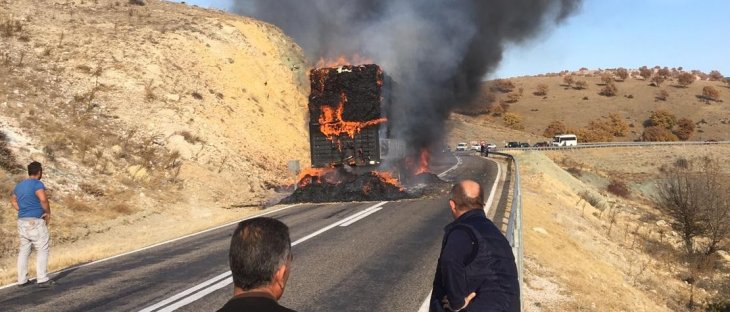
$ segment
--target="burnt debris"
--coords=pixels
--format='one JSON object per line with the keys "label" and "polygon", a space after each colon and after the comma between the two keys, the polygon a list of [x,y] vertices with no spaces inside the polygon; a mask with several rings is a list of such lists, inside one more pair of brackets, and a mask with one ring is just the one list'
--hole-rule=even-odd
{"label": "burnt debris", "polygon": [[281,201],[280,203],[285,204],[305,202],[311,202],[315,203],[326,202],[378,201],[386,200],[388,201],[412,198],[403,188],[392,182],[375,172],[369,172],[362,174],[357,174],[348,172],[340,168],[320,175],[316,174],[306,174],[299,182],[298,188],[292,194]]}

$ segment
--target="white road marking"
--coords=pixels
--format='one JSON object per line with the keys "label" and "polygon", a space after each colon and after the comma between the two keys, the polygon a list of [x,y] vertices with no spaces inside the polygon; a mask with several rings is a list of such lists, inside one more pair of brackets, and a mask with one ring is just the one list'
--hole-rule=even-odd
{"label": "white road marking", "polygon": [[[66,268],[55,272],[49,273],[49,275],[54,276],[70,270],[73,270],[100,263],[146,250],[174,242],[191,237],[199,235],[233,225],[245,220],[268,215],[300,205],[301,204],[295,204],[287,206],[278,209],[250,216],[243,219],[198,232],[155,244],[139,249],[106,258],[83,264]],[[16,285],[17,283],[10,284],[0,287],[0,290]]]}
{"label": "white road marking", "polygon": [[443,179],[446,174],[454,170],[460,165],[462,164],[462,158],[458,156],[454,155],[457,159],[457,163],[453,166],[450,168],[439,174],[438,173],[438,177]]}
{"label": "white road marking", "polygon": [[419,312],[429,312],[431,295],[430,292],[428,296],[417,311]]}
{"label": "white road marking", "polygon": [[[142,312],[150,312],[154,311],[165,312],[173,311],[200,299],[207,295],[227,286],[233,282],[231,272],[228,271],[199,284],[147,308],[139,311]],[[344,223],[350,222],[355,219],[359,220],[372,213],[381,209],[387,202],[383,201],[327,226],[292,243],[292,247],[304,242]]]}
{"label": "white road marking", "polygon": [[341,226],[339,227],[346,227],[370,215],[382,209],[382,207],[377,207],[379,208],[372,209],[372,210],[357,217],[350,220],[349,221],[339,225]]}

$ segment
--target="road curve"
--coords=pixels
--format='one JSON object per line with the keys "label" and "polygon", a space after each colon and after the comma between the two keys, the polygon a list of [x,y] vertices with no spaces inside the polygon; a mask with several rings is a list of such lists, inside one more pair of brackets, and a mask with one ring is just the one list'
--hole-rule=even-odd
{"label": "road curve", "polygon": [[[447,193],[425,199],[386,202],[315,204],[301,204],[268,214],[288,224],[292,237],[294,258],[291,276],[281,303],[298,311],[416,311],[428,294],[438,255],[443,226],[452,220],[445,203]],[[26,288],[20,289],[13,287],[0,290],[0,311],[157,311],[215,311],[231,297],[232,287],[229,283],[227,257],[229,240],[235,224],[159,246],[98,263],[70,270],[51,276],[59,284],[51,289]],[[489,190],[497,172],[496,163],[475,156],[463,156],[461,165],[443,176],[451,180],[467,178],[479,180]]]}

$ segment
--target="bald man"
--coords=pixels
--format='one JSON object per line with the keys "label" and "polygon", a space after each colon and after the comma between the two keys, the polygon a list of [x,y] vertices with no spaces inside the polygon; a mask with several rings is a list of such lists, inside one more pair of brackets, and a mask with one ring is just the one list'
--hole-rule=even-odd
{"label": "bald man", "polygon": [[455,185],[451,191],[449,205],[455,220],[446,227],[434,282],[429,311],[520,311],[518,276],[514,257],[509,243],[501,232],[486,216],[484,209],[484,195],[481,187],[477,182],[466,180]]}

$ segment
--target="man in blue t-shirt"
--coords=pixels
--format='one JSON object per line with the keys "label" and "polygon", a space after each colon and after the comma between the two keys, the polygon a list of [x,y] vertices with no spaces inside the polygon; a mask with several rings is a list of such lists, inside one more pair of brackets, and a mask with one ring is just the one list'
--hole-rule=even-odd
{"label": "man in blue t-shirt", "polygon": [[47,269],[49,250],[49,234],[47,225],[50,221],[50,207],[44,185],[40,180],[43,174],[42,165],[34,161],[27,166],[29,178],[17,184],[11,197],[11,203],[18,212],[18,228],[20,240],[20,245],[18,259],[18,286],[23,287],[31,284],[27,277],[28,271],[28,259],[31,252],[31,244],[35,247],[37,254],[36,267],[38,287],[50,287],[56,283],[47,276]]}

